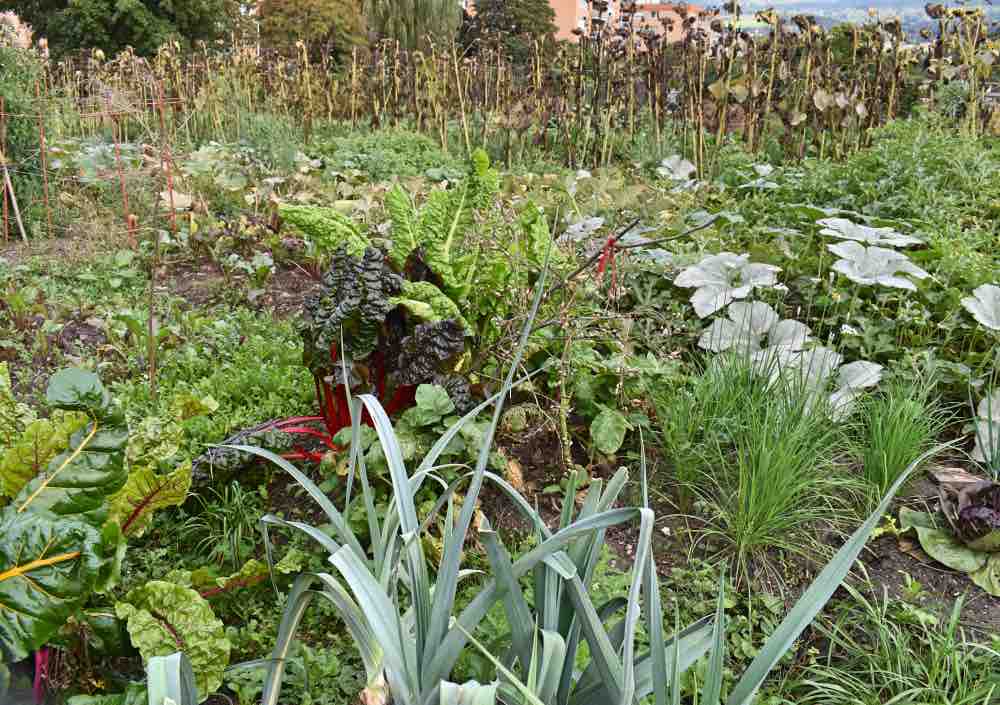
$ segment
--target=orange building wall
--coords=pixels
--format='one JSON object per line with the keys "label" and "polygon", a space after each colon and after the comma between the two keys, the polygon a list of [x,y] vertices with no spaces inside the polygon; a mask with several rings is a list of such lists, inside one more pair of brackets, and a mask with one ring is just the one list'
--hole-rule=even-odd
{"label": "orange building wall", "polygon": [[564,40],[570,40],[574,38],[572,30],[579,26],[580,21],[585,17],[585,5],[579,0],[549,0],[556,14],[555,23],[558,28],[557,39]]}
{"label": "orange building wall", "polygon": [[[676,9],[684,3],[650,2],[637,2],[637,13],[633,21],[635,28],[648,27],[660,33],[664,31],[661,19],[670,16],[674,24],[669,40],[678,41],[683,37],[682,20]],[[576,38],[572,33],[574,28],[585,26],[588,16],[588,5],[580,0],[549,0],[556,14],[557,38],[572,40]],[[612,24],[618,15],[621,0],[609,0],[609,9],[605,16]],[[689,13],[696,14],[703,8],[693,5],[687,5]]]}

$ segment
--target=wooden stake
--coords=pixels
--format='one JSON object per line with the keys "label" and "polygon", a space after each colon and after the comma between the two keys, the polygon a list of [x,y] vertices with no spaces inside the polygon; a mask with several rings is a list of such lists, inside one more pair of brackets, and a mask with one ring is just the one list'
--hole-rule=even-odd
{"label": "wooden stake", "polygon": [[9,173],[7,165],[7,160],[4,152],[0,150],[0,165],[3,169],[4,179],[7,191],[9,192],[13,209],[20,234],[23,241],[27,243],[27,239],[13,186]]}

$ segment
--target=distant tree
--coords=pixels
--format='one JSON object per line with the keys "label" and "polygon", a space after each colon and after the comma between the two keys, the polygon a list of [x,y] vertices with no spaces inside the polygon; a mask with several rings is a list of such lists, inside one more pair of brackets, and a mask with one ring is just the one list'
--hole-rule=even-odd
{"label": "distant tree", "polygon": [[226,34],[237,11],[235,0],[128,0],[13,0],[11,7],[34,28],[36,37],[47,37],[50,51],[56,56],[97,47],[110,56],[130,45],[140,55],[152,54],[167,41],[176,40],[187,45],[199,40],[212,40]]}
{"label": "distant tree", "polygon": [[375,38],[386,38],[398,40],[405,48],[414,49],[423,45],[428,38],[449,40],[455,36],[461,24],[462,16],[462,6],[458,0],[365,0],[365,15],[369,29]]}
{"label": "distant tree", "polygon": [[462,33],[462,41],[468,47],[472,47],[476,42],[491,37],[500,40],[515,60],[524,60],[528,58],[535,42],[552,43],[556,34],[555,13],[549,0],[476,0],[474,13],[467,14]]}
{"label": "distant tree", "polygon": [[297,41],[304,41],[314,58],[321,52],[333,53],[338,56],[348,53],[352,47],[362,44],[365,39],[364,21],[358,0],[261,0],[257,7],[262,40],[277,48],[287,50],[293,47]]}

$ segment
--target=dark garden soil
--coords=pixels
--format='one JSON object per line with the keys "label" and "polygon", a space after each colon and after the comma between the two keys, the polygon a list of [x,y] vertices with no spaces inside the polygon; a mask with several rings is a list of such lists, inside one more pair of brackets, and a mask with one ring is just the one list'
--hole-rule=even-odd
{"label": "dark garden soil", "polygon": [[[177,265],[168,267],[160,286],[164,293],[181,298],[193,307],[204,307],[232,302],[236,283],[227,279],[217,266],[208,262],[199,266]],[[295,267],[278,269],[269,280],[264,291],[251,302],[244,302],[252,307],[270,311],[278,318],[287,318],[302,311],[302,303],[309,292],[318,287],[318,282],[304,270]]]}

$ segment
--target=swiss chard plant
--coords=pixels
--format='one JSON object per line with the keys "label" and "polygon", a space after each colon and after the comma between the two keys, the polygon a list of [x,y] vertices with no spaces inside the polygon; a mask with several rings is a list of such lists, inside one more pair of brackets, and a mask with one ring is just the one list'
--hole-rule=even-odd
{"label": "swiss chard plant", "polygon": [[[313,374],[320,416],[286,420],[277,424],[283,431],[314,436],[328,449],[338,448],[332,437],[351,424],[347,390],[375,395],[390,416],[413,406],[418,386],[429,383],[445,389],[456,411],[462,414],[474,404],[468,376],[474,364],[473,348],[490,324],[490,316],[474,303],[485,298],[499,299],[510,278],[494,264],[479,260],[481,249],[474,227],[499,191],[499,179],[484,152],[476,151],[467,177],[448,189],[434,189],[420,207],[398,184],[387,194],[384,205],[392,223],[388,241],[378,232],[368,232],[334,209],[308,206],[281,206],[278,211],[283,222],[296,228],[329,254],[330,267],[322,279],[320,290],[308,299],[301,329],[304,345],[304,362]],[[526,254],[537,263],[547,250],[550,239],[545,219],[539,216],[522,218]],[[300,446],[289,458],[319,460],[323,454]],[[323,430],[315,429],[315,422],[322,422]]]}
{"label": "swiss chard plant", "polygon": [[51,416],[27,423],[1,457],[3,505],[0,509],[0,630],[0,663],[18,662],[56,638],[68,620],[87,621],[83,608],[95,595],[107,593],[117,582],[128,536],[139,535],[148,525],[152,511],[184,501],[190,481],[190,466],[183,466],[161,476],[151,465],[128,462],[129,430],[118,406],[93,372],[69,368],[53,375],[46,394]]}

